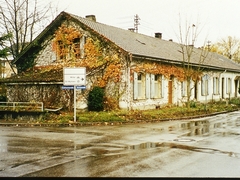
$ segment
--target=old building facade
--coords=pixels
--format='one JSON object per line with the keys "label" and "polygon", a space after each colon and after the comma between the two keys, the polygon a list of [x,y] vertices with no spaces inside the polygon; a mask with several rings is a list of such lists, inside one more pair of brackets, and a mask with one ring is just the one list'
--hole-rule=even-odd
{"label": "old building facade", "polygon": [[[77,109],[87,109],[87,95],[92,88],[97,85],[104,88],[106,96],[106,105],[110,110],[113,106],[122,109],[139,109],[143,110],[160,108],[167,105],[176,105],[181,106],[185,104],[188,99],[188,89],[191,89],[189,100],[194,101],[201,102],[225,100],[230,98],[239,97],[238,89],[239,89],[240,66],[225,57],[214,53],[206,52],[202,49],[191,46],[182,45],[176,42],[163,40],[158,32],[154,38],[149,36],[103,24],[96,21],[96,17],[92,15],[84,18],[64,12],[62,12],[56,18],[42,33],[36,38],[14,62],[15,63],[19,73],[18,77],[11,78],[5,81],[7,88],[7,97],[8,101],[38,101],[43,102],[46,107],[54,106],[68,108],[72,106],[73,102],[73,90],[69,89],[64,89],[63,78],[63,67],[86,67],[86,89],[77,89]],[[191,49],[191,60],[186,64],[183,54]]]}

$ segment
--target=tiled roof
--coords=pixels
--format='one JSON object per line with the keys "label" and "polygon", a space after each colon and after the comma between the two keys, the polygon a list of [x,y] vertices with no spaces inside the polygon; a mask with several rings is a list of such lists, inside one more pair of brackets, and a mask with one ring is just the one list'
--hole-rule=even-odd
{"label": "tiled roof", "polygon": [[[104,24],[97,22],[71,14],[67,13],[72,17],[76,19],[80,22],[86,25],[96,32],[113,42],[118,46],[128,52],[134,55],[153,58],[161,60],[168,60],[181,63],[183,61],[183,57],[181,51],[179,43],[174,42],[149,36],[115,27]],[[216,53],[209,53],[204,61],[204,66],[215,68],[226,69],[240,72],[240,65],[227,58]],[[199,64],[202,50],[198,48],[194,48],[194,53],[191,57],[191,63],[195,64]]]}
{"label": "tiled roof", "polygon": [[[149,36],[112,26],[97,22],[65,12],[61,12],[44,30],[39,34],[32,43],[31,42],[13,63],[24,63],[25,59],[26,59],[25,54],[30,51],[31,53],[34,49],[34,45],[35,41],[43,42],[43,39],[49,36],[49,32],[53,33],[57,27],[61,25],[61,22],[70,16],[78,22],[83,24],[102,36],[106,38],[110,41],[116,44],[118,47],[135,56],[154,59],[152,60],[167,61],[173,63],[183,63],[183,57],[179,43]],[[212,68],[216,68],[222,70],[226,69],[230,71],[240,72],[240,65],[227,58],[216,53],[209,53],[203,64],[205,67]],[[191,64],[199,64],[200,61],[199,58],[202,52],[202,50],[198,48],[194,48],[194,53],[191,57]]]}

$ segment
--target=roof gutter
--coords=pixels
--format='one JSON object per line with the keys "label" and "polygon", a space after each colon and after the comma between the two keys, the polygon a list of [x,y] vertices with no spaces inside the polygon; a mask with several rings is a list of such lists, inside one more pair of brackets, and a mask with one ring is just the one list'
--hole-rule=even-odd
{"label": "roof gutter", "polygon": [[[183,65],[183,62],[182,61],[172,60],[160,58],[151,57],[140,55],[132,54],[132,58],[136,58],[144,60],[156,61],[161,62],[159,61],[166,63],[172,64]],[[201,64],[189,63],[191,65],[195,67],[206,68],[206,69],[221,70],[227,70],[233,72],[240,72],[240,70],[238,69],[229,69],[225,67],[222,68],[220,67],[205,65]]]}

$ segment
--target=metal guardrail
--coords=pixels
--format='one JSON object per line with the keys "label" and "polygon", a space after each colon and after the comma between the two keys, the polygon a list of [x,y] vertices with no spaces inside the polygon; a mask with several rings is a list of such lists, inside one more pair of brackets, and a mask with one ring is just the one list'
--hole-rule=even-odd
{"label": "metal guardrail", "polygon": [[0,111],[14,111],[18,112],[21,111],[36,111],[43,112],[44,108],[43,106],[43,102],[0,102]]}

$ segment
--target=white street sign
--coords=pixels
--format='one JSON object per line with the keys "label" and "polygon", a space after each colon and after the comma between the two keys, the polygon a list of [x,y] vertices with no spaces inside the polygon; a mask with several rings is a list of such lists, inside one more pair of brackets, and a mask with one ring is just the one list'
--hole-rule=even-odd
{"label": "white street sign", "polygon": [[84,67],[80,67],[82,68],[64,68],[63,71],[63,76],[64,76],[63,78],[64,82],[62,83],[66,86],[73,85],[86,85],[86,68]]}

